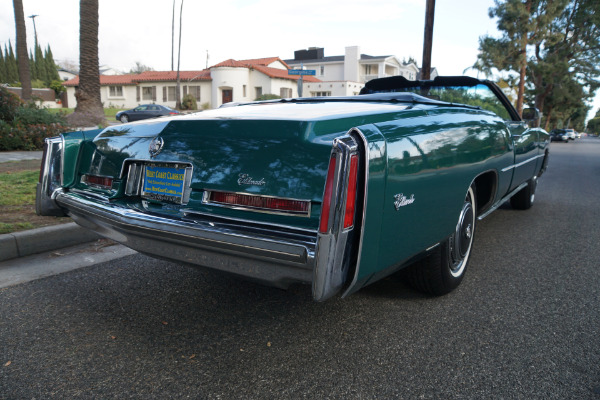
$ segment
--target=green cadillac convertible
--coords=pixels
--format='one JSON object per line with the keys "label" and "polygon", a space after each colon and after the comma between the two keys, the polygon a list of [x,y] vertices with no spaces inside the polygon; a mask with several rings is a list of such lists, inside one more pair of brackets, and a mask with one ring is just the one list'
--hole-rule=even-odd
{"label": "green cadillac convertible", "polygon": [[375,281],[401,270],[413,286],[432,295],[446,294],[458,286],[466,273],[478,221],[509,200],[514,208],[527,209],[533,205],[537,179],[545,170],[549,155],[549,135],[540,128],[530,128],[527,123],[539,118],[535,109],[526,109],[523,122],[502,91],[492,82],[465,77],[439,77],[431,81],[409,81],[399,76],[369,81],[359,96],[287,99],[231,105],[191,115],[129,123],[100,130],[71,132],[47,140],[37,192],[36,208],[39,215],[67,215],[82,226],[143,253],[173,261],[216,269],[279,287],[299,282],[312,284],[312,297],[319,302],[335,295],[346,296]]}

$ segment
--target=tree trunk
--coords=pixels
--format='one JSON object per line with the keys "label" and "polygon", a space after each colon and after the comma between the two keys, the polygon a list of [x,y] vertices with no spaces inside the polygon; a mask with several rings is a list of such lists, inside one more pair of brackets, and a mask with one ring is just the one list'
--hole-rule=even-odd
{"label": "tree trunk", "polygon": [[522,116],[524,99],[524,89],[526,74],[527,63],[526,56],[526,50],[523,50],[522,53],[523,60],[522,64],[520,68],[520,74],[518,88],[517,107],[517,111],[520,117]]}
{"label": "tree trunk", "polygon": [[23,5],[22,0],[13,0],[15,19],[17,41],[16,42],[18,69],[19,80],[22,88],[21,97],[25,100],[30,100],[32,93],[31,80],[26,40],[26,30],[24,16]]}
{"label": "tree trunk", "polygon": [[75,94],[77,105],[75,109],[74,115],[78,115],[81,119],[89,121],[88,123],[96,124],[104,121],[104,113],[100,93],[99,61],[98,52],[98,29],[99,25],[98,8],[98,0],[80,0],[80,64],[79,85]]}

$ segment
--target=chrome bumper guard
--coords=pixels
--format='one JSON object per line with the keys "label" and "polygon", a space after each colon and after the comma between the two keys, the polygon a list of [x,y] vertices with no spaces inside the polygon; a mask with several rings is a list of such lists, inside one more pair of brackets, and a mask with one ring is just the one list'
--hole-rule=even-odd
{"label": "chrome bumper guard", "polygon": [[232,273],[275,286],[284,288],[295,282],[311,283],[313,272],[317,234],[309,231],[280,227],[263,226],[242,221],[199,216],[189,220],[173,219],[125,208],[109,202],[89,197],[81,193],[63,192],[56,195],[56,203],[62,208],[67,210],[72,219],[80,225],[140,252],[157,257],[211,268]]}

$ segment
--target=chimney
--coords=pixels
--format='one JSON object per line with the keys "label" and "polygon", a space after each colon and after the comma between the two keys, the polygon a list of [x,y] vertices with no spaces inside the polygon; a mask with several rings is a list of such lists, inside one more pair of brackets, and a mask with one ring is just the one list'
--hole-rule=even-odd
{"label": "chimney", "polygon": [[359,46],[350,46],[345,48],[344,71],[344,80],[348,81],[359,82],[359,70],[360,50]]}

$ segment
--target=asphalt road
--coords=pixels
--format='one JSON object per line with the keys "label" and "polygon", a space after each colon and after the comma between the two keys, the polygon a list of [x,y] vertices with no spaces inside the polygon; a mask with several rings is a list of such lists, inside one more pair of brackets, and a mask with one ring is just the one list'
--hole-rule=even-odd
{"label": "asphalt road", "polygon": [[335,299],[321,304],[311,301],[309,287],[297,286],[288,291],[264,287],[225,276],[135,255],[0,290],[0,399],[97,398],[326,399],[600,399],[600,139],[588,138],[567,144],[552,144],[550,168],[540,180],[534,207],[526,212],[503,207],[478,224],[472,261],[463,284],[455,292],[440,298],[427,298],[394,279],[379,282],[343,300]]}

